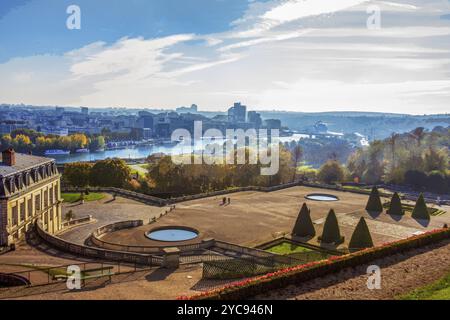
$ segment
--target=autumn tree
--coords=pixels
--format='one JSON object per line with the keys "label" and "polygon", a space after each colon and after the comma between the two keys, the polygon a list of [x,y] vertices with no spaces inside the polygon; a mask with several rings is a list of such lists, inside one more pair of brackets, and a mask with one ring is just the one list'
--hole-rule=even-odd
{"label": "autumn tree", "polygon": [[91,170],[93,166],[92,164],[84,162],[77,162],[75,163],[69,163],[64,165],[63,177],[66,182],[70,185],[76,187],[87,187],[90,183]]}
{"label": "autumn tree", "polygon": [[105,160],[97,161],[94,165],[91,170],[90,179],[91,184],[95,186],[114,187],[121,188],[125,186],[130,178],[131,171],[124,160],[118,159],[107,159]]}

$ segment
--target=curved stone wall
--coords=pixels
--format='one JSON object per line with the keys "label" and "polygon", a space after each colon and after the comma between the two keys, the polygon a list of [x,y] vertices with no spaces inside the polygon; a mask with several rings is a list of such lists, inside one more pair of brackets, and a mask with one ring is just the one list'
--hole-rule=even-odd
{"label": "curved stone wall", "polygon": [[142,254],[131,252],[125,252],[101,248],[91,247],[70,242],[57,237],[50,234],[43,229],[41,221],[39,219],[36,223],[36,231],[39,237],[51,245],[62,251],[68,252],[77,255],[92,258],[96,258],[108,261],[117,261],[135,263],[150,266],[160,266],[163,262],[163,258],[161,257],[148,254]]}
{"label": "curved stone wall", "polygon": [[165,248],[176,247],[182,252],[186,253],[209,248],[215,245],[215,239],[207,239],[195,244],[159,246],[158,247],[152,246],[129,246],[105,241],[101,239],[102,235],[111,232],[119,230],[141,226],[143,225],[143,220],[135,220],[133,221],[123,221],[107,225],[99,228],[92,233],[90,239],[94,245],[100,248],[117,251],[138,253],[145,254],[163,254]]}

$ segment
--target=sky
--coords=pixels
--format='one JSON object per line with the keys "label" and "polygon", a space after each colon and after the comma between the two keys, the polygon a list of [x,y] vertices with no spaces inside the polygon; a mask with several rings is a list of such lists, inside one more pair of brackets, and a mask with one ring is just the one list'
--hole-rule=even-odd
{"label": "sky", "polygon": [[[252,110],[280,110],[304,112],[343,111],[366,111],[417,114],[450,113],[450,0],[396,0],[382,1],[360,0],[154,0],[9,0],[0,2],[0,103],[102,107],[171,108],[196,104],[204,111],[223,111],[238,100]],[[66,8],[75,4],[80,10],[80,29],[68,29],[66,20],[73,21]]]}

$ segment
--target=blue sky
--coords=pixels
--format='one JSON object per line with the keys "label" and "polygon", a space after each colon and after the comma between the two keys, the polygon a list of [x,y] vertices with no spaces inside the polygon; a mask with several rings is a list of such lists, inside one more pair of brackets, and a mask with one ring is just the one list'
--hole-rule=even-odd
{"label": "blue sky", "polygon": [[[103,41],[110,44],[123,37],[138,37],[151,38],[183,33],[203,34],[220,32],[228,29],[231,22],[241,17],[248,7],[248,2],[244,0],[191,0],[187,1],[173,0],[156,1],[139,0],[9,0],[0,3],[0,57],[0,63],[16,56],[24,56],[42,54],[61,54],[67,51],[76,49],[97,41]],[[82,30],[75,32],[66,28],[66,8],[74,3],[81,8],[82,18]]]}
{"label": "blue sky", "polygon": [[[308,111],[381,111],[405,113],[444,113],[449,111],[450,91],[450,4],[448,0],[396,0],[386,1],[352,0],[268,0],[264,1],[230,0],[127,0],[11,0],[0,3],[0,103],[22,103],[40,105],[70,105],[171,108],[196,102],[203,110],[223,110],[235,101],[241,101],[253,109]],[[81,30],[69,30],[66,26],[66,8],[74,3],[81,8]],[[380,10],[380,28],[372,30],[366,26],[372,6]]]}

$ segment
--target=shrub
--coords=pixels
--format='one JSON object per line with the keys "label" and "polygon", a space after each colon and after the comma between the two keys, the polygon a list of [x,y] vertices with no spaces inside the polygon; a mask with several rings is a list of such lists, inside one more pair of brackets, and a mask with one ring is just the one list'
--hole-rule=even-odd
{"label": "shrub", "polygon": [[319,240],[325,243],[332,243],[336,244],[336,245],[344,242],[344,237],[341,236],[339,227],[336,215],[333,209],[330,209],[325,222],[323,232],[321,237],[319,237]]}
{"label": "shrub", "polygon": [[401,200],[397,192],[395,192],[391,199],[390,206],[388,210],[387,211],[388,214],[393,215],[403,215],[404,213],[403,209],[402,208]]}
{"label": "shrub", "polygon": [[344,177],[344,171],[342,167],[339,163],[339,162],[334,160],[330,160],[324,164],[319,170],[318,175],[318,179],[323,182],[329,184],[342,181]]}
{"label": "shrub", "polygon": [[412,213],[412,217],[415,219],[421,219],[430,220],[430,215],[428,211],[428,209],[425,202],[423,194],[420,194],[419,198],[418,198],[415,206]]}
{"label": "shrub", "polygon": [[424,172],[416,170],[410,170],[405,173],[404,182],[405,184],[410,186],[414,188],[416,190],[420,190],[424,188],[422,187],[425,187],[427,183],[427,176]]}
{"label": "shrub", "polygon": [[352,250],[359,250],[367,248],[373,247],[373,243],[371,235],[366,222],[364,218],[362,217],[361,217],[359,222],[356,227],[356,228],[353,233],[349,244],[349,249]]}
{"label": "shrub", "polygon": [[310,216],[310,210],[307,206],[305,202],[303,204],[296,221],[292,233],[297,236],[304,237],[310,236],[314,237],[316,233],[315,230],[313,223]]}
{"label": "shrub", "polygon": [[429,175],[427,180],[427,184],[426,185],[428,190],[434,192],[442,194],[448,193],[449,189],[447,183],[445,175],[438,171],[432,171]]}
{"label": "shrub", "polygon": [[376,186],[375,185],[372,189],[368,202],[366,206],[366,210],[370,212],[381,212],[384,210],[383,209],[380,197],[378,190]]}

